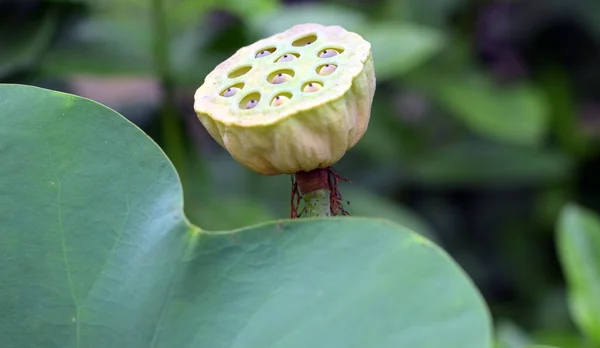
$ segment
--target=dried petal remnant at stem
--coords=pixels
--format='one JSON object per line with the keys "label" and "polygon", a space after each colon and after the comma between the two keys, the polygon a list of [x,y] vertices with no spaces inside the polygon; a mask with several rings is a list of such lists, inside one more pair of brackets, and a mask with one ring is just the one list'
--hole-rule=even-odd
{"label": "dried petal remnant at stem", "polygon": [[[291,215],[292,219],[301,217],[305,211],[311,217],[319,217],[343,215],[350,215],[343,207],[343,198],[339,188],[339,180],[349,182],[351,181],[341,176],[331,167],[322,168],[306,172],[298,172],[292,176]],[[315,207],[311,207],[310,204],[315,202],[315,197],[310,193],[317,193],[319,196],[316,203],[321,203],[322,198],[326,198],[328,201],[326,205],[328,208],[326,212],[320,211],[314,211]],[[300,210],[300,202],[303,197],[306,203],[304,208]],[[321,197],[325,191],[329,197]]]}

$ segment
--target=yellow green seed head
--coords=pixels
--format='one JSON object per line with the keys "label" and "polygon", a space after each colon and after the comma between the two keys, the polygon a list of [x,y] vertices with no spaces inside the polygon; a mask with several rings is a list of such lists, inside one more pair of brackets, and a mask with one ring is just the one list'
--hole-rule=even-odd
{"label": "yellow green seed head", "polygon": [[343,155],[359,141],[367,129],[375,86],[375,76],[370,44],[357,34],[349,32],[338,26],[325,26],[317,24],[302,24],[238,50],[235,54],[215,68],[196,91],[194,108],[200,120],[211,136],[231,154],[233,158],[245,166],[259,173],[269,175],[294,173],[329,167],[341,159]]}

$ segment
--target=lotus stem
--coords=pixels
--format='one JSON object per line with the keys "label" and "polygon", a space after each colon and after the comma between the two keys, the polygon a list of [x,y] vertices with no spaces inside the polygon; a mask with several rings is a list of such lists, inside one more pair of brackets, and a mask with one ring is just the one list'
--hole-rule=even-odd
{"label": "lotus stem", "polygon": [[[297,185],[294,189],[293,195],[297,197],[302,197],[305,203],[305,207],[302,213],[298,215],[297,208],[292,201],[292,217],[299,217],[299,215],[305,216],[309,218],[328,217],[333,216],[337,210],[332,208],[332,189],[336,191],[336,186],[332,187],[330,179],[331,168],[321,168],[306,172],[299,172],[295,174]],[[296,196],[296,189],[298,192]]]}
{"label": "lotus stem", "polygon": [[318,190],[307,193],[303,196],[306,206],[306,217],[311,218],[327,217],[331,216],[330,199],[330,191],[327,189],[318,189]]}

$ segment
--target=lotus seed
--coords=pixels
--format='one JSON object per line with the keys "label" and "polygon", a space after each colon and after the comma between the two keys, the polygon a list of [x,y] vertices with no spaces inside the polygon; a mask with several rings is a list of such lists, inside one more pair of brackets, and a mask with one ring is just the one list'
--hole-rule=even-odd
{"label": "lotus seed", "polygon": [[303,91],[306,92],[315,92],[321,89],[322,87],[323,86],[317,83],[309,83],[304,87]]}
{"label": "lotus seed", "polygon": [[225,97],[230,97],[235,95],[240,89],[240,88],[235,87],[231,87],[224,91],[222,95]]}
{"label": "lotus seed", "polygon": [[330,75],[331,74],[336,70],[337,66],[332,64],[327,64],[323,66],[322,66],[319,71],[319,75],[324,76]]}
{"label": "lotus seed", "polygon": [[273,100],[271,104],[271,106],[279,106],[288,101],[289,101],[289,98],[287,96],[281,95],[280,96],[276,96]]}
{"label": "lotus seed", "polygon": [[329,49],[322,51],[319,56],[321,58],[327,58],[335,56],[339,54],[340,53],[336,50],[332,49]]}
{"label": "lotus seed", "polygon": [[271,54],[271,52],[267,50],[264,50],[260,52],[256,55],[256,58],[261,58],[267,56]]}
{"label": "lotus seed", "polygon": [[249,101],[248,102],[245,107],[245,109],[250,109],[254,108],[257,104],[258,102],[255,100],[253,99]]}
{"label": "lotus seed", "polygon": [[292,54],[286,54],[279,58],[280,59],[276,62],[286,62],[291,61],[297,58],[296,57],[296,56]]}
{"label": "lotus seed", "polygon": [[279,73],[275,76],[274,76],[271,82],[274,84],[280,84],[288,81],[293,78],[292,77],[291,75],[283,73]]}

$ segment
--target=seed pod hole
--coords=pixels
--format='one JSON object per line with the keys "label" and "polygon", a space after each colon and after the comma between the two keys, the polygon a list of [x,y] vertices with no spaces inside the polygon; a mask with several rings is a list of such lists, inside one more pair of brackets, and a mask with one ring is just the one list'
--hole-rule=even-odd
{"label": "seed pod hole", "polygon": [[285,70],[278,70],[268,75],[267,80],[269,82],[273,84],[280,84],[288,81],[292,79],[295,75],[293,70],[287,69],[283,69]]}
{"label": "seed pod hole", "polygon": [[238,93],[242,88],[243,90],[244,85],[243,83],[239,83],[229,87],[221,92],[220,95],[224,97],[231,97]]}
{"label": "seed pod hole", "polygon": [[323,76],[327,76],[333,73],[337,69],[337,65],[331,64],[326,64],[318,67],[316,71],[319,75]]}
{"label": "seed pod hole", "polygon": [[300,47],[309,45],[313,43],[317,40],[317,36],[313,34],[312,35],[308,35],[300,38],[296,40],[292,43],[293,46]]}
{"label": "seed pod hole", "polygon": [[260,93],[257,92],[253,92],[246,96],[242,99],[239,105],[240,109],[252,109],[256,107],[259,104],[261,97]]}
{"label": "seed pod hole", "polygon": [[292,98],[292,94],[288,93],[282,93],[273,98],[273,99],[271,102],[271,106],[275,107],[280,106],[287,102]]}
{"label": "seed pod hole", "polygon": [[313,82],[309,82],[303,85],[302,90],[303,92],[312,93],[310,92],[315,92],[321,89],[322,89],[323,85],[321,83],[312,81]]}
{"label": "seed pod hole", "polygon": [[244,66],[237,68],[230,72],[228,75],[229,78],[235,78],[241,76],[242,76],[252,69],[252,66]]}
{"label": "seed pod hole", "polygon": [[261,50],[257,52],[255,57],[258,58],[266,57],[274,52],[275,52],[276,48],[272,47],[268,48],[266,48]]}
{"label": "seed pod hole", "polygon": [[328,58],[336,56],[342,53],[343,51],[344,50],[329,48],[322,50],[318,53],[318,57],[321,58]]}
{"label": "seed pod hole", "polygon": [[281,63],[291,61],[296,59],[299,58],[299,54],[293,53],[287,53],[283,55],[276,60],[277,63]]}

